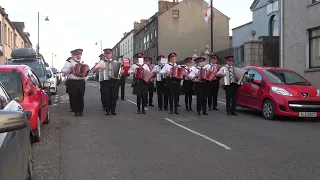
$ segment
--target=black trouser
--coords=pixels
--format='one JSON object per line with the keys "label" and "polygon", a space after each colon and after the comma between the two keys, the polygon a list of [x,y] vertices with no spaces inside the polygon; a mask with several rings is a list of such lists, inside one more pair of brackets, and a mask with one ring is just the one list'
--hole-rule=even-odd
{"label": "black trouser", "polygon": [[185,105],[187,110],[191,110],[192,108],[191,109],[192,105],[192,100],[193,90],[194,82],[191,80],[184,80],[183,83],[183,88],[185,95]]}
{"label": "black trouser", "polygon": [[234,83],[229,84],[231,85],[227,85],[225,86],[226,100],[226,108],[228,113],[235,113],[236,109],[237,102],[238,88],[238,84]]}
{"label": "black trouser", "polygon": [[84,108],[84,103],[85,85],[85,81],[83,80],[76,80],[70,79],[68,83],[68,88],[70,100],[71,110],[76,113],[82,113]]}
{"label": "black trouser", "polygon": [[117,95],[117,100],[119,96],[119,90],[121,87],[121,99],[124,99],[125,97],[125,85],[126,77],[125,76],[121,76],[119,83]]}
{"label": "black trouser", "polygon": [[104,89],[103,82],[104,81],[100,81],[100,88],[101,102],[104,110],[105,108],[106,110],[106,97],[104,95],[104,91],[103,87]]}
{"label": "black trouser", "polygon": [[154,88],[154,84],[153,81],[149,83],[148,86],[148,90],[147,95],[148,93],[147,97],[146,104],[152,105],[153,101]]}
{"label": "black trouser", "polygon": [[137,107],[139,112],[141,110],[141,106],[142,106],[142,110],[144,111],[145,105],[147,98],[148,85],[142,80],[136,80],[134,87],[135,94],[137,95]]}
{"label": "black trouser", "polygon": [[158,104],[158,108],[162,109],[163,108],[167,109],[168,107],[168,97],[166,92],[165,94],[165,86],[163,81],[156,81],[157,94]]}
{"label": "black trouser", "polygon": [[203,82],[196,82],[195,85],[196,96],[197,104],[197,111],[198,113],[202,111],[204,113],[206,113],[206,109],[207,101],[208,90],[207,83]]}
{"label": "black trouser", "polygon": [[106,112],[109,113],[111,112],[114,113],[116,108],[117,95],[118,81],[117,79],[109,79],[111,80],[107,80],[103,81],[103,96],[105,97],[106,107]]}
{"label": "black trouser", "polygon": [[213,109],[217,108],[218,94],[220,83],[220,81],[218,80],[214,80],[210,82],[209,88],[208,105],[209,109],[213,108]]}
{"label": "black trouser", "polygon": [[181,80],[176,79],[172,78],[168,78],[167,80],[167,84],[169,89],[169,99],[170,111],[173,112],[173,109],[176,113],[177,111],[179,101],[180,87],[180,82]]}
{"label": "black trouser", "polygon": [[71,105],[71,101],[70,98],[71,100],[70,96],[70,92],[69,88],[70,90],[69,80],[68,78],[65,82],[66,90],[67,95],[68,93],[69,101],[69,106],[72,111]]}

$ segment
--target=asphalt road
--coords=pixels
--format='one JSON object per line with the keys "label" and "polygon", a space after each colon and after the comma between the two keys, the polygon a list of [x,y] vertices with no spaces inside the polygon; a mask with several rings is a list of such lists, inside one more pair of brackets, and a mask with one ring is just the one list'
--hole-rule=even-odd
{"label": "asphalt road", "polygon": [[[237,179],[250,180],[269,179],[284,180],[315,180],[320,179],[320,123],[313,121],[280,119],[282,120],[268,121],[263,119],[256,113],[244,110],[240,110],[239,116],[226,116],[222,91],[219,96],[220,111],[209,112],[209,116],[198,116],[193,112],[185,112],[184,107],[183,96],[181,96],[180,115],[171,115],[167,112],[161,112],[155,107],[149,107],[145,116],[136,114],[135,98],[132,94],[132,88],[128,85],[126,89],[126,100],[117,102],[117,116],[105,116],[101,108],[99,89],[98,83],[89,81],[86,88],[84,117],[75,117],[69,112],[68,101],[64,85],[60,85],[58,95],[54,97],[54,105],[50,107],[51,123],[43,127],[42,132],[43,137],[40,143],[34,145],[34,159],[36,180],[110,180],[114,179],[123,180],[223,180]],[[196,109],[194,100],[193,109]]]}

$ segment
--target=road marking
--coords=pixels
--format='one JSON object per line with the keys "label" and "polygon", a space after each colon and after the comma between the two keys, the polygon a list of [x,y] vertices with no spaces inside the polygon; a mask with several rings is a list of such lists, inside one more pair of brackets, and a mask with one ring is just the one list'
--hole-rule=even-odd
{"label": "road marking", "polygon": [[59,100],[57,99],[53,101],[57,102]]}
{"label": "road marking", "polygon": [[[126,100],[129,102],[133,104],[137,105],[137,103],[133,101],[129,100]],[[150,110],[147,108],[145,108],[145,110]]]}
{"label": "road marking", "polygon": [[55,97],[58,97],[60,95],[55,95]]}
{"label": "road marking", "polygon": [[182,125],[177,123],[172,120],[168,118],[164,118],[164,119],[173,124],[190,132],[199,136],[212,142],[222,147],[227,150],[231,150],[231,148],[224,144],[220,142],[209,137],[197,132]]}
{"label": "road marking", "polygon": [[50,106],[57,106],[57,104],[53,104]]}

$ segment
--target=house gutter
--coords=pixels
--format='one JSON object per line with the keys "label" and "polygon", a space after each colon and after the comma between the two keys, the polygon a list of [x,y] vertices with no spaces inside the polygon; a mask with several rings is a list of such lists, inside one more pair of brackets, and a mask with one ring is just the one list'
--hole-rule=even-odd
{"label": "house gutter", "polygon": [[283,31],[284,25],[284,4],[283,6],[284,0],[280,0],[280,67],[283,68],[284,66],[284,51],[283,53],[284,49],[284,29]]}

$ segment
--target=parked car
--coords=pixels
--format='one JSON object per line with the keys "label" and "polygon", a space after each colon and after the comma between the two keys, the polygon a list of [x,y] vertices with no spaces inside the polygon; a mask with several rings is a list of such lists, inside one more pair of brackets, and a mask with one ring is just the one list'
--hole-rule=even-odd
{"label": "parked car", "polygon": [[51,85],[50,86],[50,92],[55,95],[56,93],[57,95],[57,79],[54,75],[54,74],[51,69],[52,68],[46,67],[46,71],[49,78],[50,78],[49,81]]}
{"label": "parked car", "polygon": [[33,172],[32,151],[30,137],[30,127],[28,121],[28,116],[24,111],[21,105],[11,98],[1,83],[0,84],[0,180],[33,180]]}
{"label": "parked car", "polygon": [[258,110],[262,112],[262,116],[266,119],[272,119],[276,116],[300,117],[313,118],[320,117],[320,91],[307,80],[296,72],[286,68],[264,67],[258,67],[252,66],[245,68],[248,74],[246,80],[238,90],[238,105],[242,107]]}
{"label": "parked car", "polygon": [[21,104],[21,105],[30,118],[29,119],[30,124],[31,128],[31,137],[34,142],[39,142],[41,137],[41,125],[44,123],[49,123],[49,117],[48,96],[43,89],[44,89],[50,86],[50,82],[44,82],[42,85],[41,83],[31,68],[25,65],[0,65],[0,80],[3,85],[6,89],[11,97]]}
{"label": "parked car", "polygon": [[[42,85],[44,82],[48,82],[50,78],[48,77],[46,73],[46,69],[44,61],[40,58],[37,57],[37,54],[35,50],[31,48],[17,48],[19,49],[14,49],[11,54],[11,59],[8,60],[8,64],[11,65],[26,65],[28,66],[34,71],[41,83]],[[52,102],[51,98],[50,87],[46,87],[45,90],[49,98],[49,104],[50,106]]]}
{"label": "parked car", "polygon": [[61,75],[56,68],[52,67],[51,66],[51,70],[52,72],[54,77],[56,78],[57,85],[58,87],[61,82]]}

